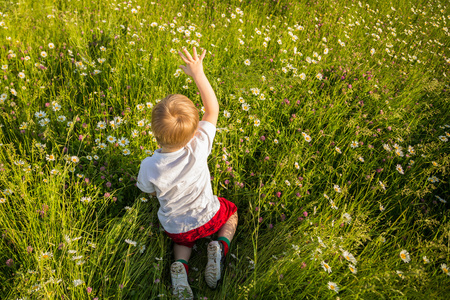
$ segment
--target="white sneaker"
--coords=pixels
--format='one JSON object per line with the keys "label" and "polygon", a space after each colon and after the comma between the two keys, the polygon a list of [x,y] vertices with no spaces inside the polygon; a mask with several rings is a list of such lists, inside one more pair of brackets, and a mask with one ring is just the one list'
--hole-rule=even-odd
{"label": "white sneaker", "polygon": [[173,290],[173,295],[180,299],[193,300],[193,293],[189,285],[186,270],[184,266],[181,262],[177,261],[171,265],[171,275]]}
{"label": "white sneaker", "polygon": [[221,279],[221,272],[223,267],[222,252],[222,247],[219,241],[213,241],[208,244],[207,252],[208,260],[205,270],[205,278],[206,282],[210,288],[215,289],[219,280]]}

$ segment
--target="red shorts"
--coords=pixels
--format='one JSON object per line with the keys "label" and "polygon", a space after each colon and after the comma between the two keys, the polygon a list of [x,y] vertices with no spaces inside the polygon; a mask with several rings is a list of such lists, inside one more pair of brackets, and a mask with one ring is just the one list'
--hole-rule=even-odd
{"label": "red shorts", "polygon": [[200,227],[196,228],[184,233],[172,234],[165,231],[166,234],[177,244],[186,246],[190,248],[194,246],[196,240],[202,238],[212,235],[220,229],[237,210],[237,208],[235,204],[229,201],[224,198],[218,197],[220,203],[220,207],[218,211],[210,221]]}

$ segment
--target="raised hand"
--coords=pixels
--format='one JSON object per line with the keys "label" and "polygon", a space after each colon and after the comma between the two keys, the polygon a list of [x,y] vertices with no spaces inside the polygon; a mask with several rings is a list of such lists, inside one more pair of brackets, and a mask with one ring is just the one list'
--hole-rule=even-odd
{"label": "raised hand", "polygon": [[178,52],[181,58],[186,64],[186,65],[182,65],[178,66],[189,76],[194,77],[204,74],[203,69],[202,61],[206,54],[206,50],[205,48],[199,58],[195,47],[193,47],[193,56],[191,56],[191,55],[186,48],[183,49],[184,55],[180,51]]}

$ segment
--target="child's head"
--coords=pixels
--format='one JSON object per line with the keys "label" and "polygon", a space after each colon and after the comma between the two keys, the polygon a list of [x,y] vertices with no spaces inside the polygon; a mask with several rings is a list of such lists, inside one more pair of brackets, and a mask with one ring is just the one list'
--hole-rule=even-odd
{"label": "child's head", "polygon": [[170,149],[176,149],[185,146],[193,136],[198,126],[199,120],[198,110],[190,99],[183,95],[177,94],[170,94],[156,104],[152,111],[152,116],[151,125],[153,133],[158,143],[163,147]]}

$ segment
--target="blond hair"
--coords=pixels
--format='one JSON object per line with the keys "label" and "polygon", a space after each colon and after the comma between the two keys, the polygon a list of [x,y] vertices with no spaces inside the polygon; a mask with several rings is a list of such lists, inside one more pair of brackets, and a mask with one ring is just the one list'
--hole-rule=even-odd
{"label": "blond hair", "polygon": [[171,149],[175,149],[180,148],[186,145],[192,137],[198,126],[199,120],[198,110],[190,99],[183,95],[179,94],[170,94],[155,105],[152,111],[152,116],[151,125],[153,133],[158,143],[162,146]]}

